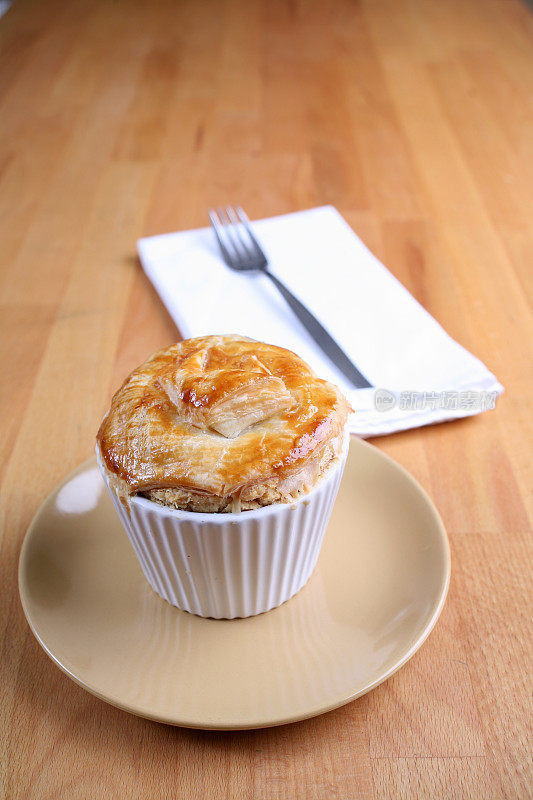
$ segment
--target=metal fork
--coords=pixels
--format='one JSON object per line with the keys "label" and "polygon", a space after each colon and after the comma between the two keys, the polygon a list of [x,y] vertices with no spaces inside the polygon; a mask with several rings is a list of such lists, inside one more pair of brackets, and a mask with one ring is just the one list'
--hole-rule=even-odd
{"label": "metal fork", "polygon": [[314,316],[268,268],[268,261],[252,231],[249,219],[240,206],[234,208],[228,205],[225,209],[209,210],[209,217],[225,262],[232,269],[238,271],[260,271],[272,281],[300,321],[324,352],[355,388],[367,388],[373,386],[357,368],[331,336]]}

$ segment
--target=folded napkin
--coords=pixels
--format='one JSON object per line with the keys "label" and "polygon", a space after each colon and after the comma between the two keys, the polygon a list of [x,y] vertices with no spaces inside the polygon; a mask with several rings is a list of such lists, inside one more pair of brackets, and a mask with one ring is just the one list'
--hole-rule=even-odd
{"label": "folded napkin", "polygon": [[254,222],[252,226],[269,260],[271,271],[312,311],[375,388],[354,390],[314,342],[266,275],[234,273],[223,263],[212,229],[206,228],[139,239],[138,251],[144,269],[184,337],[226,333],[235,333],[282,346],[298,353],[321,376],[340,385],[355,411],[351,418],[350,430],[362,436],[373,436],[474,414],[493,407],[503,387],[480,361],[455,342],[362,243],[335,208],[327,206]]}

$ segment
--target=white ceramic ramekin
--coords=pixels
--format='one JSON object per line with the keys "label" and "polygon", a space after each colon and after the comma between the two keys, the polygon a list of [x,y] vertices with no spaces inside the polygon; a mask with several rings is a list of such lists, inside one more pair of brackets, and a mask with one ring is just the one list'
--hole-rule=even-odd
{"label": "white ceramic ramekin", "polygon": [[132,544],[145,576],[152,587],[162,598],[181,609],[203,617],[224,618],[246,617],[262,613],[280,605],[298,592],[309,579],[316,565],[324,534],[339,487],[349,447],[349,438],[347,434],[341,457],[311,492],[291,504],[274,504],[255,510],[238,513],[201,513],[176,510],[140,497],[133,497],[128,511],[109,486],[105,472],[98,461],[113,503]]}

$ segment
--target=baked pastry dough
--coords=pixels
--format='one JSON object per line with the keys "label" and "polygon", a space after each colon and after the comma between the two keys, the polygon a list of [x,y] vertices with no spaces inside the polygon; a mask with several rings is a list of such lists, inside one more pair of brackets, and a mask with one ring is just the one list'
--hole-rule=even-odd
{"label": "baked pastry dough", "polygon": [[337,387],[316,377],[303,360],[288,350],[235,335],[203,337],[184,341],[158,352],[130,374],[115,396],[97,435],[99,453],[114,489],[124,499],[137,493],[174,507],[207,512],[245,510],[276,502],[288,502],[311,489],[322,474],[340,455],[349,405]]}

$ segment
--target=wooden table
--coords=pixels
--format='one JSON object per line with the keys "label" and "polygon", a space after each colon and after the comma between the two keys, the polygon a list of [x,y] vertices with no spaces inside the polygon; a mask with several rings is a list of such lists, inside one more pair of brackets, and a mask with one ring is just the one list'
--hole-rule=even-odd
{"label": "wooden table", "polygon": [[[0,22],[1,390],[2,606],[2,797],[28,800],[90,798],[295,798],[309,800],[371,798],[524,798],[533,796],[531,758],[531,489],[533,205],[532,15],[518,0],[348,0],[292,2],[191,0],[180,2],[17,1]],[[180,337],[141,270],[134,250],[137,237],[205,224],[208,205],[240,201],[252,216],[266,216],[326,203],[334,203],[376,254],[456,339],[482,359],[507,387],[495,411],[470,419],[391,436],[374,443],[410,470],[434,498],[448,528],[453,560],[451,589],[443,615],[427,643],[403,670],[368,696],[319,718],[276,729],[230,734],[180,730],[136,718],[96,700],[64,676],[48,659],[29,632],[18,601],[16,567],[22,538],[43,497],[68,472],[92,453],[94,435],[111,395],[128,372],[154,350]]]}

